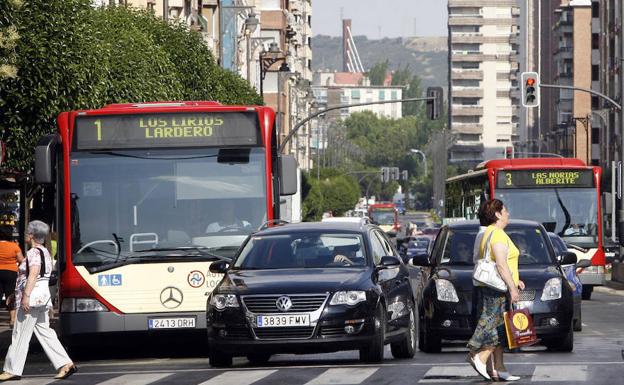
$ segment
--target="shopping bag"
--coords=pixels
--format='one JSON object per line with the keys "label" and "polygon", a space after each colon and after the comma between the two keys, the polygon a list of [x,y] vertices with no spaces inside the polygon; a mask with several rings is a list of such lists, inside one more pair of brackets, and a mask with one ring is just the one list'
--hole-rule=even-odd
{"label": "shopping bag", "polygon": [[519,347],[532,345],[538,342],[534,326],[532,317],[527,309],[513,309],[504,313],[504,320],[509,349],[514,349]]}

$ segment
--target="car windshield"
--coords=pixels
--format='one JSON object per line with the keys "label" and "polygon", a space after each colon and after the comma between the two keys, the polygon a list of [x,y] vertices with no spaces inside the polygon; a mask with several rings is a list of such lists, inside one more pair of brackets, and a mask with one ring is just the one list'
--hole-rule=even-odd
{"label": "car windshield", "polygon": [[413,240],[409,242],[408,247],[411,248],[425,249],[428,248],[430,241],[429,239],[419,239],[417,240]]}
{"label": "car windshield", "polygon": [[373,222],[377,224],[384,225],[389,225],[394,224],[395,216],[394,210],[373,210],[370,215]]}
{"label": "car windshield", "polygon": [[[509,225],[505,230],[520,252],[519,259],[519,265],[552,264],[554,261],[550,250],[547,245],[545,234],[538,227],[520,226]],[[441,264],[450,265],[473,265],[473,248],[476,236],[477,228],[466,230],[449,230],[442,257]]]}
{"label": "car windshield", "polygon": [[252,236],[242,249],[234,264],[234,269],[274,269],[297,268],[341,268],[355,266],[365,266],[367,262],[366,255],[364,250],[362,236],[358,234],[338,233],[306,232],[302,233]]}

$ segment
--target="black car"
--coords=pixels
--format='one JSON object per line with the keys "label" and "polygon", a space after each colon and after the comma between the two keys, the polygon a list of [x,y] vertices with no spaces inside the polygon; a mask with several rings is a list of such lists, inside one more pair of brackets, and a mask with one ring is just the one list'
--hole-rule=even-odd
{"label": "black car", "polygon": [[398,245],[399,252],[405,263],[406,263],[412,258],[417,255],[428,255],[429,253],[432,241],[430,237],[426,236],[417,236],[415,237],[411,237],[401,240],[399,247]]}
{"label": "black car", "polygon": [[[473,334],[476,310],[472,306],[473,292],[472,274],[474,265],[472,253],[474,242],[479,226],[477,222],[463,221],[444,226],[439,233],[429,257],[415,257],[412,261],[413,265],[423,266],[426,281],[419,303],[419,349],[428,352],[440,351],[442,340],[468,340]],[[576,264],[576,255],[566,252],[557,257],[545,229],[536,222],[512,220],[505,230],[520,250],[519,263],[520,279],[527,285],[520,293],[520,306],[528,309],[532,315],[538,338],[551,350],[568,351],[573,350],[573,293],[559,264]]]}
{"label": "black car", "polygon": [[408,270],[382,230],[371,224],[326,222],[291,224],[265,229],[249,236],[231,263],[221,261],[211,264],[210,271],[216,273],[224,273],[224,277],[209,297],[207,305],[207,325],[210,363],[214,366],[230,366],[233,356],[246,356],[252,363],[264,363],[275,353],[310,353],[359,350],[361,360],[367,362],[379,362],[383,359],[384,345],[390,343],[394,358],[412,358],[416,348],[416,325],[415,302]]}

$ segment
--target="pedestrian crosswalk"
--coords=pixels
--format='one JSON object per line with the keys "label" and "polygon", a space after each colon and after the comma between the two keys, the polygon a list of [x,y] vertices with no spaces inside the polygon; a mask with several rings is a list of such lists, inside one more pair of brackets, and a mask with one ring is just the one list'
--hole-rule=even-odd
{"label": "pedestrian crosswalk", "polygon": [[[388,364],[377,366],[352,365],[345,367],[309,366],[262,368],[243,368],[226,370],[210,369],[186,369],[178,371],[141,371],[133,370],[125,375],[123,370],[115,372],[97,372],[85,373],[83,370],[62,383],[65,384],[104,385],[163,385],[168,384],[187,385],[267,385],[276,384],[303,385],[366,385],[404,383],[417,384],[438,384],[477,383],[482,380],[469,365],[456,363],[447,365],[407,364]],[[613,370],[614,375],[624,370],[624,363],[619,362],[586,364],[574,363],[537,364],[519,363],[509,365],[514,373],[522,377],[522,383],[557,383],[561,384],[578,383],[593,383],[591,373],[605,375],[604,370]],[[34,376],[25,375],[19,385],[46,385],[56,383],[52,377]]]}

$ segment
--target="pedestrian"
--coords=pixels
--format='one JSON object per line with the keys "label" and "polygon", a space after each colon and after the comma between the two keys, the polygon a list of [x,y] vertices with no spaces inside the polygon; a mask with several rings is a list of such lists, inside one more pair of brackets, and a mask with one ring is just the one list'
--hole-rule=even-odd
{"label": "pedestrian", "polygon": [[487,227],[481,239],[480,246],[480,254],[482,258],[485,254],[485,247],[489,248],[491,258],[495,261],[498,272],[508,288],[506,294],[485,286],[478,286],[476,292],[478,321],[473,335],[466,346],[471,350],[467,359],[478,373],[487,380],[516,381],[521,377],[511,375],[506,369],[503,359],[503,345],[506,341],[506,335],[504,321],[504,314],[509,302],[516,303],[519,299],[519,290],[524,289],[524,283],[519,280],[518,263],[519,251],[504,230],[509,221],[509,213],[501,200],[493,199],[486,202],[479,212],[480,223]]}
{"label": "pedestrian", "polygon": [[17,266],[24,258],[20,248],[13,240],[13,226],[4,225],[0,227],[0,299],[4,293],[6,306],[10,317],[10,326],[13,327],[15,320],[15,308],[12,301],[15,289],[17,277]]}
{"label": "pedestrian", "polygon": [[[48,290],[48,283],[52,267],[52,260],[49,252],[43,245],[49,232],[49,226],[40,221],[33,221],[28,224],[26,235],[26,241],[31,247],[23,261],[19,264],[17,284],[14,297],[17,308],[16,323],[12,333],[12,342],[8,350],[4,364],[4,371],[0,376],[0,381],[19,380],[22,374],[30,342],[33,332],[58,373],[54,379],[65,379],[77,371],[77,367],[69,357],[60,342],[54,330],[50,328],[48,310],[51,306],[50,295],[44,291]],[[49,299],[41,305],[37,299],[45,298]]]}

